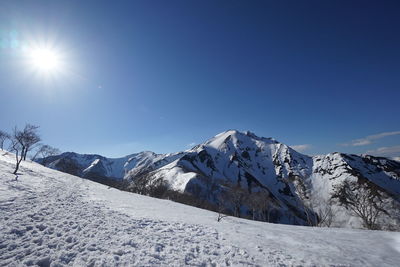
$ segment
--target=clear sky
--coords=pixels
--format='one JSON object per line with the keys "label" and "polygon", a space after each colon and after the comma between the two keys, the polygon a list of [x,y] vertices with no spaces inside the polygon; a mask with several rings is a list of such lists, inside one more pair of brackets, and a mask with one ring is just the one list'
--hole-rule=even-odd
{"label": "clear sky", "polygon": [[[15,125],[22,126],[27,122],[39,125],[43,141],[64,151],[120,156],[144,150],[150,150],[160,153],[185,150],[193,143],[200,143],[223,131],[230,129],[249,130],[260,136],[271,137],[289,145],[295,145],[306,154],[317,154],[337,151],[392,156],[400,156],[400,1],[207,1],[203,0],[161,1],[150,0],[144,1],[33,1],[1,0],[0,6],[0,129],[9,130]],[[57,51],[61,65],[58,70],[41,73],[28,67],[24,45],[33,43],[52,48]]]}

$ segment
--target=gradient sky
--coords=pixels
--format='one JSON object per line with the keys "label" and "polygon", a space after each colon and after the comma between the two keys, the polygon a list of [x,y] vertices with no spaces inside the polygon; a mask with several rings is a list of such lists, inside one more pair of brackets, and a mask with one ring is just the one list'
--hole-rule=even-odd
{"label": "gradient sky", "polygon": [[[400,1],[206,1],[202,0],[170,1],[39,1],[1,0],[0,8],[0,129],[9,130],[15,125],[22,127],[26,121],[39,125],[43,141],[64,151],[99,154],[116,157],[144,150],[150,150],[161,153],[187,149],[193,143],[200,143],[227,129],[249,130],[260,136],[271,137],[289,145],[295,145],[306,154],[317,154],[337,151],[355,153],[371,153],[377,155],[400,156]],[[27,70],[21,49],[28,41],[50,44],[63,53],[65,64],[62,73],[48,77],[39,76]]]}

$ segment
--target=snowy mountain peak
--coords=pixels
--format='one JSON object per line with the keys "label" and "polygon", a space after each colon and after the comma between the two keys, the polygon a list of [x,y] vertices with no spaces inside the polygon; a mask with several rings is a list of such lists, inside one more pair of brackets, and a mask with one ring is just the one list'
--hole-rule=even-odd
{"label": "snowy mountain peak", "polygon": [[260,137],[249,131],[243,132],[242,132],[235,130],[229,130],[219,134],[204,143],[206,144],[216,148],[221,144],[228,141],[229,140],[233,140],[235,144],[236,143],[246,143],[253,142],[257,141],[267,143],[280,143],[275,140],[276,139],[270,138]]}

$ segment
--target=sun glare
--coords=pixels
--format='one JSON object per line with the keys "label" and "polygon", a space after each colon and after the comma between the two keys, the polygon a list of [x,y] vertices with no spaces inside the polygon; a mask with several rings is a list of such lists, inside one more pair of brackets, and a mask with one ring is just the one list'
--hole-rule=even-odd
{"label": "sun glare", "polygon": [[58,68],[59,64],[59,59],[57,53],[51,50],[47,49],[36,49],[31,52],[32,62],[35,67],[40,70],[45,71],[50,71]]}
{"label": "sun glare", "polygon": [[52,48],[46,47],[35,47],[37,48],[32,48],[27,51],[27,55],[29,62],[30,67],[39,74],[46,75],[53,75],[62,71],[62,58],[60,53],[56,50]]}

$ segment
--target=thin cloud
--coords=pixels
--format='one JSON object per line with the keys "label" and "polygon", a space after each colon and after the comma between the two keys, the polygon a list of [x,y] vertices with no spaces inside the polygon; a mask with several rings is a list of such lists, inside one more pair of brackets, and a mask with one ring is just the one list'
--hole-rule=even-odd
{"label": "thin cloud", "polygon": [[293,149],[299,152],[303,152],[311,148],[311,145],[309,144],[302,144],[300,145],[295,145],[291,146]]}
{"label": "thin cloud", "polygon": [[371,144],[375,141],[382,138],[389,136],[400,135],[400,131],[395,131],[391,132],[385,132],[373,135],[367,136],[366,137],[354,140],[353,140],[349,143],[342,144],[342,145],[347,146],[363,146]]}
{"label": "thin cloud", "polygon": [[379,156],[392,157],[398,157],[400,154],[400,145],[396,145],[398,146],[385,147],[381,147],[377,149],[373,150],[369,150],[365,153],[367,154]]}

